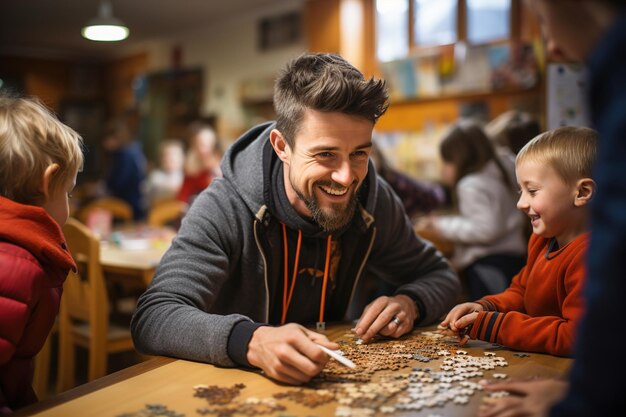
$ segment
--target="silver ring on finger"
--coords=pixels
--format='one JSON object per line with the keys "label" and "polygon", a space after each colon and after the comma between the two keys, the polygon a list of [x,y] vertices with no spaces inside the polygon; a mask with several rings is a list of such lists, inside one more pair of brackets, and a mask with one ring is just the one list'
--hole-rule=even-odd
{"label": "silver ring on finger", "polygon": [[395,324],[397,326],[399,326],[401,324],[401,320],[396,316],[395,315],[391,322]]}

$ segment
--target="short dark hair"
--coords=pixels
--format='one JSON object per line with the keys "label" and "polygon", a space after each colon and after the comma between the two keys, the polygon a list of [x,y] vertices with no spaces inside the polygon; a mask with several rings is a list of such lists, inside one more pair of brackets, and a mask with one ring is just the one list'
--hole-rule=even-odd
{"label": "short dark hair", "polygon": [[288,63],[281,73],[275,84],[274,91],[274,106],[277,116],[277,127],[291,148],[295,145],[294,139],[306,108],[324,112],[338,112],[368,119],[375,123],[388,107],[388,95],[385,80],[371,78],[367,81],[363,74],[339,55],[324,53],[315,53],[302,55]]}
{"label": "short dark hair", "polygon": [[537,119],[526,113],[520,113],[512,119],[510,123],[505,129],[505,134],[509,147],[514,154],[517,155],[527,142],[541,133],[540,125]]}

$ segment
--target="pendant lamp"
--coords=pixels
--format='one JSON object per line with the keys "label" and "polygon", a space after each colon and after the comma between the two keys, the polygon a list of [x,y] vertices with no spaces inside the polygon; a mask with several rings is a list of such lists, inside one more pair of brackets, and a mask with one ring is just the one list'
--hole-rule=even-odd
{"label": "pendant lamp", "polygon": [[100,3],[98,16],[95,18],[90,20],[81,32],[84,38],[94,41],[106,41],[104,42],[120,41],[126,39],[129,34],[129,30],[122,21],[113,16],[111,3],[105,0]]}

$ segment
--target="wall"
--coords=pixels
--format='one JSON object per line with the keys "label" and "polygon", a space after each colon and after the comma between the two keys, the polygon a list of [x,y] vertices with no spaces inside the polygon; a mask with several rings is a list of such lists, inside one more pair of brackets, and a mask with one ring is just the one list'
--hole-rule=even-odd
{"label": "wall", "polygon": [[43,58],[0,56],[0,64],[3,73],[17,76],[23,80],[25,94],[38,97],[55,112],[59,112],[65,99],[76,99],[97,97],[101,89],[101,76],[99,68],[95,65],[83,64],[65,60]]}
{"label": "wall", "polygon": [[182,68],[202,67],[204,71],[204,102],[201,109],[201,115],[217,115],[219,134],[227,144],[237,138],[253,122],[242,107],[240,96],[241,83],[247,80],[274,78],[287,61],[307,50],[304,38],[298,44],[269,51],[259,51],[257,47],[257,23],[260,18],[274,16],[289,11],[302,10],[303,0],[285,0],[259,10],[251,10],[248,14],[235,17],[218,25],[165,39],[144,46],[149,58],[148,71],[162,71],[172,67],[172,51],[179,46],[182,52],[181,63]]}
{"label": "wall", "polygon": [[146,72],[149,58],[145,52],[131,55],[109,62],[104,65],[105,71],[105,82],[107,87],[105,93],[106,99],[109,104],[111,116],[116,116],[120,115],[126,110],[133,107],[135,99],[133,93],[132,85],[137,76],[139,76]]}

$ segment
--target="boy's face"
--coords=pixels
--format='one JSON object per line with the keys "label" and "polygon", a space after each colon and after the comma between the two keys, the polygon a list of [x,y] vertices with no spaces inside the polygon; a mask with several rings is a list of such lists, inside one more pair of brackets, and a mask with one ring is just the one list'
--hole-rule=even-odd
{"label": "boy's face", "polygon": [[71,177],[63,184],[59,185],[56,189],[52,190],[42,207],[43,207],[50,216],[61,226],[65,224],[69,216],[69,195],[74,188],[76,183],[76,174],[72,177]]}
{"label": "boy's face", "polygon": [[518,183],[520,187],[520,197],[517,204],[518,208],[530,217],[533,232],[545,238],[556,238],[560,247],[569,243],[584,230],[584,225],[581,221],[580,208],[575,205],[578,189],[576,185],[568,185],[549,164],[530,160],[522,160],[516,164],[516,174]]}
{"label": "boy's face", "polygon": [[357,191],[368,172],[368,162],[372,144],[373,121],[338,113],[326,113],[307,109],[295,138],[295,145],[293,149],[285,144],[283,152],[278,151],[279,156],[284,163],[284,168],[287,179],[285,186],[287,195],[291,204],[300,215],[313,218],[324,229],[328,231],[337,230],[346,225],[353,217],[356,207]]}

